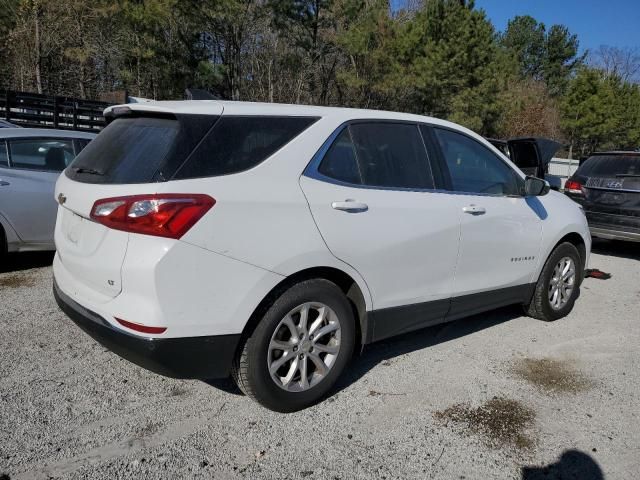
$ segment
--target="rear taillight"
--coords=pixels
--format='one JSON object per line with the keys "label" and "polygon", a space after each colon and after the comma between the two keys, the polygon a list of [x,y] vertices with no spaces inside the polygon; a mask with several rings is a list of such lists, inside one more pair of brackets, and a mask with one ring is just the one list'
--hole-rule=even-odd
{"label": "rear taillight", "polygon": [[91,213],[91,218],[96,221],[110,228],[130,232],[176,239],[180,238],[215,204],[215,200],[207,195],[199,194],[150,194],[107,198],[95,201]]}
{"label": "rear taillight", "polygon": [[564,190],[570,193],[577,194],[584,194],[584,193],[582,189],[582,185],[580,182],[573,180],[567,180],[564,187]]}
{"label": "rear taillight", "polygon": [[164,333],[167,329],[166,327],[162,327],[148,326],[132,322],[127,321],[116,317],[115,319],[118,323],[127,328],[138,332],[150,334],[160,334]]}

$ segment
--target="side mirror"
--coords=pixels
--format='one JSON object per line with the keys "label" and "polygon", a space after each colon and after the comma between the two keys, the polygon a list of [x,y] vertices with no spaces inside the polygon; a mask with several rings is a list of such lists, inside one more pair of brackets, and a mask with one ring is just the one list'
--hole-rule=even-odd
{"label": "side mirror", "polygon": [[550,190],[550,184],[546,181],[536,177],[527,176],[525,180],[525,186],[524,188],[526,196],[542,196],[547,194]]}

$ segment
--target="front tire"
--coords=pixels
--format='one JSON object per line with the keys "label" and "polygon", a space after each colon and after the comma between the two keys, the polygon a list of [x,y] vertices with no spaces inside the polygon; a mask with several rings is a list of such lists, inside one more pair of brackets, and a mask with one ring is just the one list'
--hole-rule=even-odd
{"label": "front tire", "polygon": [[334,283],[323,279],[313,279],[301,282],[289,288],[271,305],[251,335],[243,344],[232,368],[232,376],[243,393],[272,410],[282,412],[290,412],[302,409],[319,401],[330,391],[352,356],[355,339],[355,319],[349,302],[342,291]]}
{"label": "front tire", "polygon": [[537,283],[530,303],[525,306],[525,312],[531,317],[546,321],[554,321],[569,314],[573,308],[575,301],[579,295],[579,288],[582,278],[582,262],[578,251],[574,245],[567,242],[559,245],[552,251],[543,268]]}

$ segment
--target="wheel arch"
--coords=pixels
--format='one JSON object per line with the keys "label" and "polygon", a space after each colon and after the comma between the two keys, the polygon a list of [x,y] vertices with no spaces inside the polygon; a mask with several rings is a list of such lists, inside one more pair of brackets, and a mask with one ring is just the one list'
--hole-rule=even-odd
{"label": "wheel arch", "polygon": [[580,255],[583,271],[586,266],[587,253],[586,248],[586,242],[580,234],[576,232],[570,232],[562,237],[556,244],[554,247],[554,249],[560,244],[566,242],[573,244],[577,249]]}
{"label": "wheel arch", "polygon": [[364,345],[371,336],[370,327],[367,320],[367,304],[365,296],[369,292],[364,292],[356,280],[349,274],[335,267],[319,266],[304,269],[289,275],[272,288],[253,311],[242,332],[242,338],[246,339],[251,335],[267,310],[279,296],[292,286],[303,281],[313,279],[322,279],[330,281],[339,287],[348,299],[354,313],[356,332],[356,344]]}
{"label": "wheel arch", "polygon": [[8,219],[0,211],[0,253],[3,247],[5,252],[12,251],[16,251],[22,242],[20,238]]}
{"label": "wheel arch", "polygon": [[0,257],[1,257],[8,252],[8,242],[6,234],[3,226],[1,220],[0,222]]}
{"label": "wheel arch", "polygon": [[584,278],[584,275],[587,264],[587,243],[581,234],[572,230],[571,232],[566,233],[553,244],[552,248],[548,251],[546,256],[542,265],[544,265],[551,254],[561,243],[569,243],[575,246],[580,257],[581,263],[581,267],[579,278],[579,284],[581,284]]}

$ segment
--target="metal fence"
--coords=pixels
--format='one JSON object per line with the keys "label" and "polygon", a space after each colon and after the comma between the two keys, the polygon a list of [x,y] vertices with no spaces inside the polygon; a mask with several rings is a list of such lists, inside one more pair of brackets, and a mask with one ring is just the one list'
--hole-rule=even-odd
{"label": "metal fence", "polygon": [[111,104],[106,102],[87,100],[69,97],[54,96],[5,90],[0,90],[0,117],[16,125],[25,127],[44,128],[51,128],[97,132],[105,126],[105,120],[103,116],[103,110]]}

